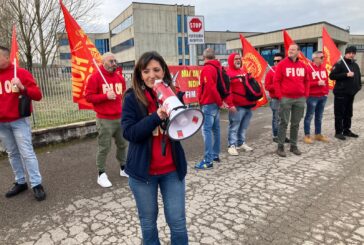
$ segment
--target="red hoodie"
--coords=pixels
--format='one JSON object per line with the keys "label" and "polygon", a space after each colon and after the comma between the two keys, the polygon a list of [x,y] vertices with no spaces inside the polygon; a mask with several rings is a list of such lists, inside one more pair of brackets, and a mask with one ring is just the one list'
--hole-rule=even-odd
{"label": "red hoodie", "polygon": [[20,119],[18,108],[19,98],[19,93],[28,95],[31,99],[37,101],[41,100],[42,96],[41,92],[34,79],[30,72],[22,68],[17,68],[17,76],[26,89],[19,92],[12,92],[12,88],[11,81],[14,76],[14,67],[11,63],[8,67],[2,70],[0,68],[0,99],[1,103],[0,110],[0,122],[11,122]]}
{"label": "red hoodie", "polygon": [[[200,106],[201,105],[212,104],[216,104],[220,107],[221,107],[223,102],[217,89],[217,70],[214,66],[218,67],[221,72],[221,65],[219,61],[217,60],[208,60],[210,61],[206,61],[200,75],[200,84],[197,92]],[[207,65],[208,63],[213,64],[211,65]]]}
{"label": "red hoodie", "polygon": [[[159,126],[155,128],[152,134],[153,135],[152,140],[152,153],[149,174],[153,175],[157,175],[166,174],[175,171],[176,167],[173,161],[171,144],[169,138],[165,135],[163,136],[162,130]],[[154,113],[158,109],[156,101],[156,93],[153,91],[148,92],[148,89],[145,90],[145,95],[148,101],[148,113],[150,114]],[[164,157],[162,154],[162,140],[165,136],[166,144],[166,153]],[[150,93],[152,93],[154,97],[153,99]]]}
{"label": "red hoodie", "polygon": [[88,102],[93,104],[96,115],[97,118],[113,120],[121,118],[122,105],[122,94],[126,91],[126,86],[124,78],[116,72],[110,73],[102,66],[99,67],[106,80],[117,96],[115,100],[109,100],[107,97],[107,86],[104,82],[99,72],[96,70],[90,77],[86,87],[85,94],[86,99]]}
{"label": "red hoodie", "polygon": [[270,97],[274,99],[277,99],[277,96],[275,92],[274,87],[273,80],[276,68],[276,66],[273,67],[268,71],[265,78],[265,88],[269,93]]}
{"label": "red hoodie", "polygon": [[[308,76],[310,87],[309,92],[309,96],[318,97],[324,96],[328,95],[329,91],[328,75],[327,70],[326,70],[324,65],[317,66],[315,63],[311,63],[312,67],[315,71],[312,71],[311,67],[310,66]],[[319,81],[320,79],[325,82],[325,85],[321,86],[320,84],[319,86]]]}
{"label": "red hoodie", "polygon": [[242,68],[237,69],[234,64],[234,57],[240,54],[236,53],[231,53],[228,58],[228,62],[229,68],[227,69],[227,73],[230,78],[230,93],[228,97],[227,98],[227,104],[233,104],[234,106],[238,106],[250,108],[254,107],[256,104],[256,102],[247,100],[245,96],[246,92],[245,88],[242,82],[242,76],[246,76],[246,72],[244,72]]}
{"label": "red hoodie", "polygon": [[309,93],[308,71],[306,65],[297,59],[294,63],[289,57],[286,57],[278,64],[275,72],[273,81],[275,94],[279,100],[283,97],[292,98],[308,97]]}

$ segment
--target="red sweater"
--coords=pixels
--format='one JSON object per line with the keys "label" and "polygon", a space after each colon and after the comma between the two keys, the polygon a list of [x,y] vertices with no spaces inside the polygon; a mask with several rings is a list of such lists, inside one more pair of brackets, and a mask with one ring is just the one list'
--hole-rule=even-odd
{"label": "red sweater", "polygon": [[276,70],[273,81],[275,93],[278,99],[281,99],[282,97],[293,98],[308,97],[309,93],[308,71],[306,65],[297,59],[294,63],[289,57],[286,57],[278,64]]}
{"label": "red sweater", "polygon": [[18,108],[19,98],[19,93],[28,95],[31,99],[37,101],[41,100],[42,94],[33,77],[30,72],[22,68],[17,68],[17,76],[25,87],[25,91],[16,92],[12,92],[12,88],[11,81],[14,76],[14,67],[11,63],[8,67],[2,70],[0,68],[0,99],[1,103],[0,110],[0,122],[11,122],[20,119]]}
{"label": "red sweater", "polygon": [[117,96],[115,100],[109,100],[107,97],[107,86],[104,82],[101,76],[97,70],[90,77],[86,86],[85,93],[85,97],[88,102],[93,104],[96,115],[97,118],[113,120],[121,118],[122,102],[122,94],[126,91],[126,86],[124,78],[116,72],[110,73],[102,66],[99,67],[106,80]]}
{"label": "red sweater", "polygon": [[242,82],[243,76],[245,76],[247,72],[244,72],[242,68],[236,69],[235,65],[234,64],[234,57],[238,54],[236,53],[232,53],[228,58],[228,62],[229,68],[227,69],[227,73],[230,78],[230,93],[228,97],[227,98],[227,104],[233,104],[234,106],[238,106],[250,108],[254,107],[256,104],[256,102],[247,100],[245,96],[246,95],[246,91],[244,86]]}
{"label": "red sweater", "polygon": [[[268,71],[265,78],[265,88],[269,93],[270,97],[274,99],[277,99],[277,96],[275,92],[274,87],[273,80],[276,68],[276,66],[273,67]],[[273,72],[272,70],[273,68]]]}
{"label": "red sweater", "polygon": [[[152,143],[152,153],[149,172],[150,175],[159,175],[169,173],[175,171],[176,167],[173,161],[171,144],[169,139],[167,135],[163,135],[163,130],[158,125],[153,132]],[[158,110],[155,98],[154,100],[146,88],[145,95],[148,101],[148,113],[151,114]],[[165,136],[166,144],[166,153],[164,157],[162,154],[162,140]],[[156,99],[156,95],[155,91],[151,91]]]}
{"label": "red sweater", "polygon": [[216,82],[217,84],[217,71],[215,67],[211,65],[207,65],[207,63],[210,63],[216,66],[221,70],[221,65],[219,61],[217,60],[208,60],[210,61],[206,61],[200,75],[200,84],[197,92],[200,106],[201,105],[211,104],[216,103],[219,107],[222,106],[223,101],[220,96],[219,91],[218,93]]}
{"label": "red sweater", "polygon": [[[328,95],[329,91],[328,74],[326,69],[324,65],[317,66],[316,64],[312,63],[311,62],[312,68],[316,71],[312,71],[311,67],[310,66],[308,76],[310,87],[309,92],[309,96],[318,97],[324,96]],[[319,81],[320,79],[325,82],[325,85],[321,86],[320,84],[319,86]]]}

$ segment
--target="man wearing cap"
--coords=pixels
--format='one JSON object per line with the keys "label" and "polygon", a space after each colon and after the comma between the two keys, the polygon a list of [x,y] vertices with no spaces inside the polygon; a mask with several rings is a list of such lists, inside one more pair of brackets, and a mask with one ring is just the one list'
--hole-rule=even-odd
{"label": "man wearing cap", "polygon": [[[351,126],[351,119],[353,115],[353,105],[355,94],[362,88],[361,81],[361,76],[360,69],[354,59],[356,54],[356,46],[350,46],[346,48],[345,53],[344,60],[346,64],[341,60],[334,65],[329,77],[333,80],[336,80],[335,86],[333,91],[334,95],[334,104],[335,126],[335,130],[336,132],[335,137],[341,140],[345,140],[347,136],[355,138],[360,137],[354,133],[350,130]],[[346,63],[348,67],[350,71],[347,70]]]}

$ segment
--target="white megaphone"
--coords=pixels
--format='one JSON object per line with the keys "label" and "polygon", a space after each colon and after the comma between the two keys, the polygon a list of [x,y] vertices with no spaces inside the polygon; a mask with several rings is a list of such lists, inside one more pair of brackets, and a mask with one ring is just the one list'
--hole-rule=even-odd
{"label": "white megaphone", "polygon": [[170,138],[177,141],[186,139],[190,137],[196,133],[201,127],[204,120],[203,114],[201,110],[192,108],[186,108],[180,101],[169,86],[161,80],[156,80],[153,88],[157,95],[158,100],[162,102],[163,107],[165,108],[169,118],[169,122],[167,126],[167,133]]}

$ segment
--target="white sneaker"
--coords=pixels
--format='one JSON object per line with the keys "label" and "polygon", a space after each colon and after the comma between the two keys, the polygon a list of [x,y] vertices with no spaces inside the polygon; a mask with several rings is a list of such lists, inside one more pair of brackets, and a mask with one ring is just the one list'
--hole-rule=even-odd
{"label": "white sneaker", "polygon": [[102,174],[98,176],[97,183],[102,187],[107,188],[112,186],[112,184],[109,180],[106,174],[107,173],[102,173]]}
{"label": "white sneaker", "polygon": [[120,175],[121,177],[125,177],[128,178],[129,176],[124,170],[120,169]]}
{"label": "white sneaker", "polygon": [[245,143],[243,144],[238,148],[241,149],[242,149],[246,151],[251,151],[254,149],[250,147]]}
{"label": "white sneaker", "polygon": [[238,156],[239,154],[235,146],[236,145],[231,145],[228,149],[228,153],[233,156]]}

